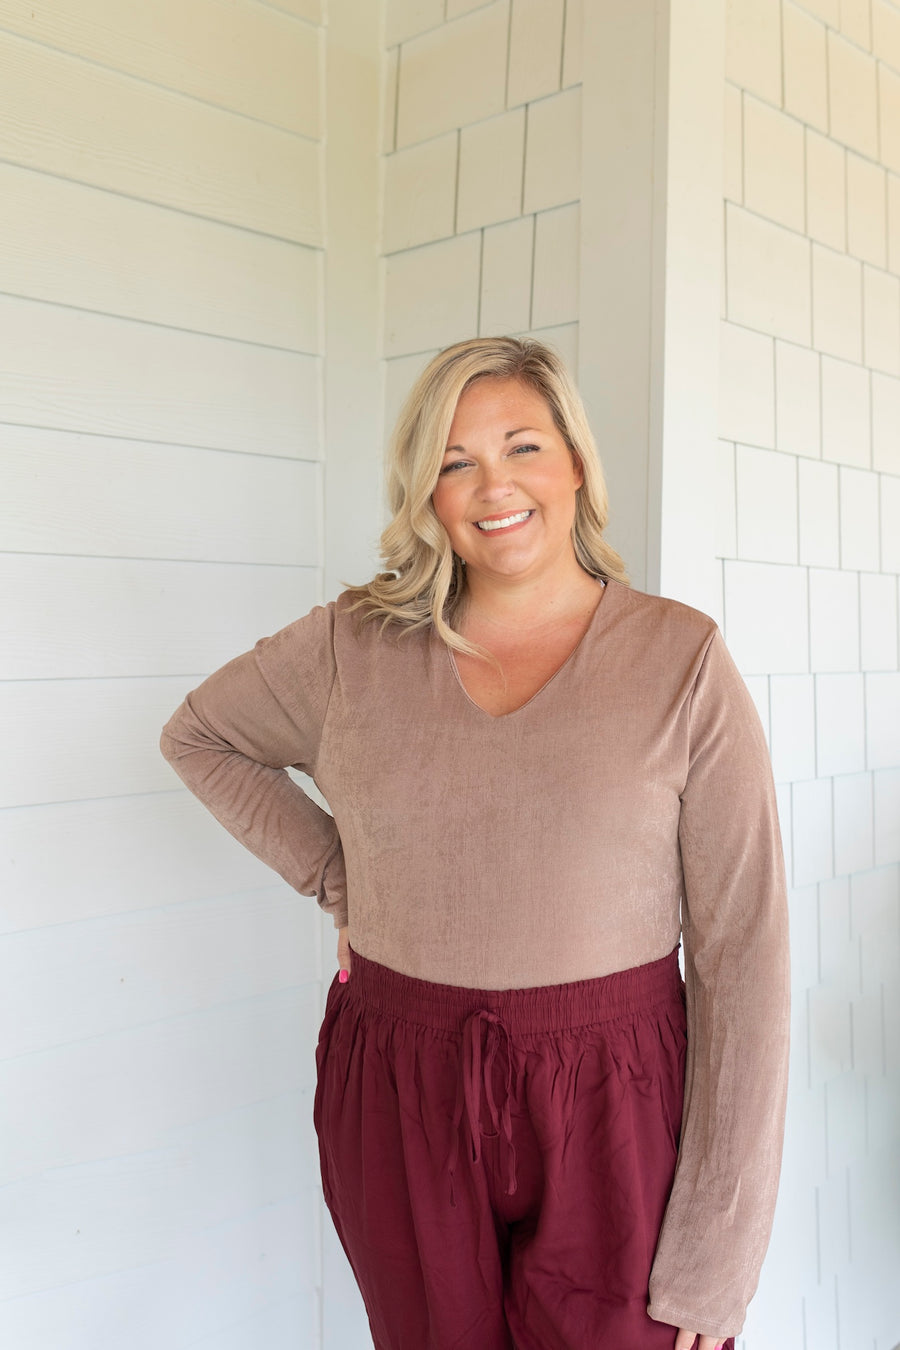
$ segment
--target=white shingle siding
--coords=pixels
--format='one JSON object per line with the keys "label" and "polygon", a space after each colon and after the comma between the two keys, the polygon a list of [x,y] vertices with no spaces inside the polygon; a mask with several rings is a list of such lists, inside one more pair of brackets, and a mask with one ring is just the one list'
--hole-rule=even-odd
{"label": "white shingle siding", "polygon": [[[580,35],[583,18],[579,0],[534,4],[532,0],[493,0],[489,3],[430,4],[427,0],[392,0],[387,9],[385,69],[387,89],[382,246],[384,255],[384,346],[388,411],[395,411],[407,385],[406,372],[420,369],[426,354],[469,335],[538,332],[574,364],[577,359],[578,279],[578,211],[581,165]],[[397,136],[393,137],[395,97]]]}
{"label": "white shingle siding", "polygon": [[[727,9],[726,301],[723,337],[721,435],[737,444],[735,547],[723,551],[726,635],[745,672],[769,671],[772,759],[784,804],[795,950],[794,1059],[784,1173],[773,1247],[741,1344],[748,1350],[769,1345],[789,1326],[807,1350],[864,1344],[890,1350],[900,1337],[900,1306],[890,1288],[900,1252],[896,1215],[879,1186],[891,1149],[884,1130],[887,1101],[896,1100],[898,1065],[886,1054],[885,1031],[900,980],[897,811],[900,710],[897,633],[900,514],[900,192],[895,174],[900,143],[900,17],[886,0],[838,5],[837,0],[732,0]],[[771,338],[775,337],[774,388],[769,373]]]}

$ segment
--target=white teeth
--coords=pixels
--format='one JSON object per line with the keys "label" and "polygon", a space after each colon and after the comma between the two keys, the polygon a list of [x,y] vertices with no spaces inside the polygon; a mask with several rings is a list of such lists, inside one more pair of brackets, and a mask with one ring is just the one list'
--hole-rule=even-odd
{"label": "white teeth", "polygon": [[526,520],[532,513],[529,509],[500,519],[487,520],[475,522],[478,529],[486,532],[507,527],[511,525]]}

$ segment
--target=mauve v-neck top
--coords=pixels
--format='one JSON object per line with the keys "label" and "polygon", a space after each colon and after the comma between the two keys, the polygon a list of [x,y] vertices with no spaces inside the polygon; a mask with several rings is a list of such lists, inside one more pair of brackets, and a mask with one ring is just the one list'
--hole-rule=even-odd
{"label": "mauve v-neck top", "polygon": [[[689,1034],[686,1103],[678,1165],[650,1283],[652,1317],[716,1335],[737,1333],[757,1281],[774,1209],[783,1128],[788,1018],[787,922],[782,852],[768,755],[756,710],[712,620],[690,608],[609,582],[584,637],[560,670],[522,707],[501,717],[487,714],[464,691],[448,648],[433,632],[362,621],[345,597],[312,612],[225,666],[190,694],[163,731],[162,750],[184,781],[231,832],[303,894],[315,894],[338,926],[349,922],[352,948],[372,960],[419,979],[478,988],[522,988],[591,978],[661,959],[683,938]],[[290,764],[313,778],[334,814],[323,812],[283,770]]]}

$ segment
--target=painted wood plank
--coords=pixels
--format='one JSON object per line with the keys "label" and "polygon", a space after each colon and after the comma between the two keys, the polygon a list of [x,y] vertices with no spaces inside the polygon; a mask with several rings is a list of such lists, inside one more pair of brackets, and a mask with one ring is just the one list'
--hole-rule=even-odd
{"label": "painted wood plank", "polygon": [[0,1161],[0,1186],[41,1172],[150,1151],[179,1131],[259,1102],[300,1093],[303,1113],[311,1111],[315,1077],[314,1050],[320,1018],[317,985],[309,985],[120,1031],[0,1062],[0,1085],[4,1102],[16,1102],[16,1121],[27,1122],[27,1128],[6,1134]]}
{"label": "painted wood plank", "polygon": [[382,322],[382,283],[378,244],[378,220],[380,209],[378,110],[381,75],[382,6],[340,3],[330,6],[326,68],[329,171],[326,204],[328,227],[324,319],[328,358],[325,365],[324,404],[328,443],[325,471],[325,595],[331,599],[347,582],[363,583],[380,569],[378,543],[382,513],[381,436],[382,374],[378,336]]}
{"label": "painted wood plank", "polygon": [[[314,606],[319,574],[313,569],[119,559],[92,559],[22,554],[0,556],[0,680],[54,680],[170,675],[217,667],[249,647],[258,636],[278,630]],[[317,539],[307,541],[304,551],[315,557]]]}
{"label": "painted wood plank", "polygon": [[246,1329],[245,1350],[316,1350],[318,1313],[316,1231],[306,1193],[214,1227],[178,1235],[161,1261],[40,1291],[8,1302],[3,1308],[3,1324],[10,1346],[24,1350],[122,1350],[124,1332],[131,1350],[235,1350],[235,1327]]}
{"label": "painted wood plank", "polygon": [[324,18],[323,5],[323,0],[260,0],[261,3],[310,22],[318,24],[322,23]]}
{"label": "painted wood plank", "polygon": [[5,373],[0,389],[0,421],[172,443],[310,459],[319,455],[320,359],[13,298],[0,296],[0,367]]}
{"label": "painted wood plank", "polygon": [[[158,752],[160,729],[189,689],[199,684],[202,674],[167,679],[95,680],[20,682],[0,683],[0,741],[5,749],[0,761],[0,807],[171,790],[179,781]],[[238,651],[247,642],[234,644]]]}
{"label": "painted wood plank", "polygon": [[[299,1345],[315,1350],[321,1345],[319,1335],[321,1316],[321,1289],[318,1285],[307,1297],[298,1296],[292,1299],[270,1305],[251,1318],[243,1319],[229,1327],[218,1330],[204,1341],[197,1343],[195,1350],[257,1350],[261,1345],[270,1350],[292,1350]],[[353,1342],[359,1350],[363,1350],[369,1337],[368,1330],[364,1338]]]}
{"label": "painted wood plank", "polygon": [[311,897],[301,897],[229,835],[186,789],[168,792],[0,810],[0,932],[8,933],[168,905],[191,903],[263,888],[301,908],[309,922],[326,929],[328,962],[334,954],[332,921],[320,912]]}
{"label": "painted wood plank", "polygon": [[[5,748],[0,760],[0,809],[180,789],[180,782],[158,750],[160,730],[187,693],[198,685],[212,666],[203,672],[164,679],[103,679],[0,682],[0,743]],[[252,636],[237,634],[230,651],[239,652],[252,646]]]}
{"label": "painted wood plank", "polygon": [[4,1187],[4,1204],[17,1236],[5,1254],[0,1295],[33,1293],[60,1284],[166,1259],[172,1247],[204,1229],[245,1219],[265,1206],[282,1203],[299,1195],[311,1201],[314,1190],[299,1185],[301,1155],[294,1136],[282,1143],[274,1127],[281,1122],[262,1121],[256,1137],[242,1140],[240,1115],[226,1130],[210,1128],[162,1141],[144,1154],[122,1154],[53,1171]]}
{"label": "painted wood plank", "polygon": [[15,166],[0,164],[0,198],[3,202],[4,247],[0,256],[0,292],[313,354],[322,352],[319,329],[321,258],[319,251]]}
{"label": "painted wood plank", "polygon": [[315,29],[295,22],[281,12],[241,0],[153,0],[153,4],[121,4],[114,0],[80,0],[76,8],[64,0],[45,0],[39,7],[28,0],[0,0],[0,25],[8,31],[109,68],[312,138],[320,135],[318,35]]}
{"label": "painted wood plank", "polygon": [[6,936],[0,952],[0,1059],[31,1053],[75,1040],[117,1031],[165,1017],[181,1016],[228,1002],[260,996],[317,979],[319,927],[315,904],[296,897],[296,904],[280,886],[194,903],[162,903],[157,908],[88,920],[78,920]]}
{"label": "painted wood plank", "polygon": [[0,546],[10,551],[288,565],[310,565],[318,560],[310,545],[319,529],[320,465],[305,461],[121,440],[33,427],[3,427],[3,491],[0,495]]}
{"label": "painted wood plank", "polygon": [[322,1267],[323,1304],[322,1329],[322,1350],[342,1350],[346,1347],[365,1347],[370,1337],[369,1325],[362,1298],[343,1248],[340,1243],[323,1201]]}
{"label": "painted wood plank", "polygon": [[186,97],[7,34],[0,34],[0,54],[5,114],[0,126],[0,159],[297,242],[315,245],[322,243],[320,144]]}

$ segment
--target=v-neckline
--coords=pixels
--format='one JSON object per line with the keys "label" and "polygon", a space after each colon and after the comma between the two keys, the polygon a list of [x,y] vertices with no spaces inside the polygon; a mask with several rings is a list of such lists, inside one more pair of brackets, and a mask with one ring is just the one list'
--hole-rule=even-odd
{"label": "v-neckline", "polygon": [[455,682],[469,705],[478,713],[494,722],[500,722],[513,717],[529,708],[567,669],[571,665],[598,623],[598,614],[607,608],[610,598],[611,584],[609,578],[602,581],[602,592],[583,634],[562,663],[530,697],[515,708],[503,713],[491,713],[473,698],[466,688],[458,669],[453,650],[438,639],[445,648]]}

